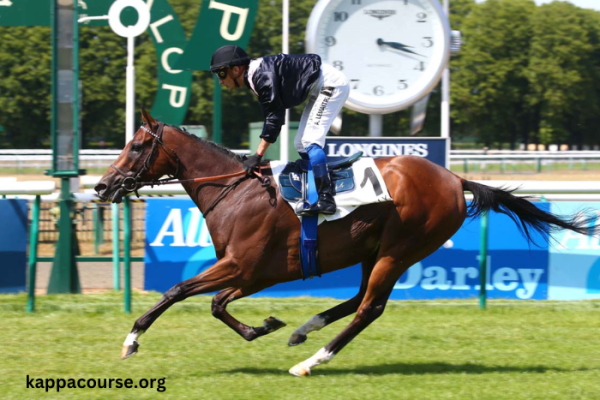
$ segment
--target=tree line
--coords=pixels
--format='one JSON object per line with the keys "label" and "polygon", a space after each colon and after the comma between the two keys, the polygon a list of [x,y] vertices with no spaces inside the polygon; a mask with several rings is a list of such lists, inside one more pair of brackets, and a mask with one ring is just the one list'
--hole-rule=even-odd
{"label": "tree line", "polygon": [[[452,137],[458,140],[465,137],[473,138],[482,146],[516,148],[520,143],[563,144],[589,146],[600,144],[600,38],[600,12],[584,9],[560,1],[538,6],[531,0],[489,0],[480,4],[472,0],[450,0],[451,28],[462,32],[463,46],[460,54],[450,60]],[[0,27],[0,126],[0,148],[40,148],[49,146],[51,60],[50,29],[46,27]],[[101,141],[116,149],[124,146],[125,72],[126,40],[114,34],[109,27],[80,27],[80,77],[82,84],[81,128],[83,148],[96,147]],[[261,120],[261,108],[248,90],[222,93],[223,143],[230,148],[242,148],[248,146],[248,123]],[[248,50],[251,57],[279,53],[281,48],[281,0],[260,0],[258,16]],[[150,109],[156,90],[156,55],[150,35],[144,34],[136,39],[136,109],[143,105]],[[189,125],[204,125],[211,131],[213,108],[213,78],[208,71],[195,71],[190,106],[184,124]],[[290,53],[304,53],[305,27],[316,0],[294,0],[290,13]],[[170,0],[189,37],[194,29],[200,7],[196,0]],[[429,103],[425,125],[419,136],[440,136],[440,91],[438,87],[433,92]],[[384,115],[384,135],[389,136],[407,136],[410,128],[410,110]],[[345,109],[343,113],[343,136],[359,136],[368,135],[368,116]],[[291,111],[291,119],[298,121],[303,110],[301,105]]]}

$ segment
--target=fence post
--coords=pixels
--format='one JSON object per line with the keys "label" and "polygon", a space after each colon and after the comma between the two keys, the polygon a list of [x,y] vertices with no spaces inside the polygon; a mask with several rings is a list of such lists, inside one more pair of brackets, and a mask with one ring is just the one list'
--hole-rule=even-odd
{"label": "fence post", "polygon": [[489,216],[488,212],[484,212],[481,216],[481,233],[479,263],[480,282],[479,309],[486,309],[487,291],[487,261],[488,239],[488,220]]}
{"label": "fence post", "polygon": [[540,157],[538,157],[537,160],[537,172],[540,173],[541,173],[542,169],[542,161]]}
{"label": "fence post", "polygon": [[27,312],[31,312],[35,311],[35,284],[36,280],[37,254],[39,226],[39,219],[41,199],[40,195],[37,194],[33,202],[31,227],[29,245],[29,257],[28,264],[29,282],[28,293]]}
{"label": "fence post", "polygon": [[99,245],[104,244],[104,209],[97,202],[93,206],[94,234],[94,250],[95,254],[99,254]]}
{"label": "fence post", "polygon": [[111,203],[112,219],[112,236],[113,258],[113,280],[114,290],[120,290],[120,262],[119,258],[120,254],[120,229],[119,208],[119,204],[115,203]]}
{"label": "fence post", "polygon": [[93,215],[94,237],[94,254],[98,255],[99,251],[99,245],[98,238],[99,234],[98,221],[98,210],[99,208],[97,204],[93,204],[93,210],[92,208]]}
{"label": "fence post", "polygon": [[126,196],[124,199],[124,271],[124,309],[126,313],[131,314],[131,265],[130,252],[131,248],[130,244],[131,240],[131,204],[130,197]]}

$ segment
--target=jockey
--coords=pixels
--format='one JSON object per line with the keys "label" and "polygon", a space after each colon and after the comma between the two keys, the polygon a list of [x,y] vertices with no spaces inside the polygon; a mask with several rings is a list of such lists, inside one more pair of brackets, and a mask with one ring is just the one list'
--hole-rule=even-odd
{"label": "jockey", "polygon": [[304,216],[320,214],[335,214],[336,208],[331,181],[327,169],[327,160],[323,149],[326,135],[333,121],[342,108],[349,95],[349,83],[346,77],[334,67],[322,63],[320,57],[314,54],[293,55],[279,54],[250,59],[242,48],[232,45],[227,45],[216,50],[212,56],[210,70],[218,76],[220,84],[231,90],[245,86],[253,92],[260,103],[265,120],[257,153],[244,160],[244,168],[249,172],[258,166],[268,146],[276,141],[285,122],[285,110],[298,105],[309,99],[304,109],[294,143],[301,157],[309,160],[313,172],[318,193],[318,201],[298,214]]}

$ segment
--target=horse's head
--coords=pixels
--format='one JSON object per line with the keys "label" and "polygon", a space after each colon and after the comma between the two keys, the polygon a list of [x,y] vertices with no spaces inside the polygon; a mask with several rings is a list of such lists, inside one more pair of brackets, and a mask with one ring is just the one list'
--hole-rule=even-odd
{"label": "horse's head", "polygon": [[178,171],[180,162],[174,150],[164,145],[163,138],[163,130],[170,129],[163,124],[153,119],[147,111],[142,108],[142,118],[144,123],[135,134],[133,138],[125,147],[115,162],[106,172],[94,188],[101,200],[109,199],[113,202],[120,203],[124,195],[130,192],[134,192],[142,186],[141,182],[156,180],[165,175],[176,175]]}

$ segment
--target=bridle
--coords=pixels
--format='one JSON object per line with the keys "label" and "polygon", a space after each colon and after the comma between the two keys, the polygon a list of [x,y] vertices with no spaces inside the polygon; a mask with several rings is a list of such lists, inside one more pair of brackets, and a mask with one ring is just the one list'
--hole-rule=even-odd
{"label": "bridle", "polygon": [[[182,164],[175,150],[165,145],[162,139],[164,123],[158,121],[158,128],[156,134],[142,124],[141,129],[148,133],[154,137],[151,149],[143,164],[142,168],[136,173],[125,173],[113,164],[110,166],[119,174],[124,177],[121,188],[127,192],[134,192],[139,198],[138,189],[147,185],[151,186],[192,182],[198,183],[215,181],[248,174],[245,170],[230,174],[209,177],[179,180],[176,179]],[[177,168],[175,174],[169,174],[168,178],[161,179],[144,182],[141,181],[141,177],[144,173],[149,172],[151,159],[156,149],[160,145],[164,150],[168,149],[173,155],[172,157],[168,151],[169,158],[174,158],[177,162]],[[258,179],[263,187],[271,186],[269,177],[263,177],[260,171],[252,171],[252,175]]]}
{"label": "bridle", "polygon": [[[149,184],[161,184],[157,182],[172,180],[178,175],[180,168],[181,162],[175,151],[165,145],[162,139],[164,124],[165,123],[159,122],[156,133],[142,125],[140,128],[154,137],[151,149],[143,164],[141,169],[136,173],[131,172],[125,173],[113,164],[110,167],[112,168],[124,178],[120,187],[127,192],[135,192],[138,197],[139,197],[137,190],[143,186]],[[141,176],[150,170],[151,165],[150,163],[155,151],[159,145],[164,149],[171,159],[175,159],[177,163],[177,168],[174,174],[169,174],[169,178],[148,182],[141,182]],[[166,149],[170,150],[173,155],[172,157]]]}

